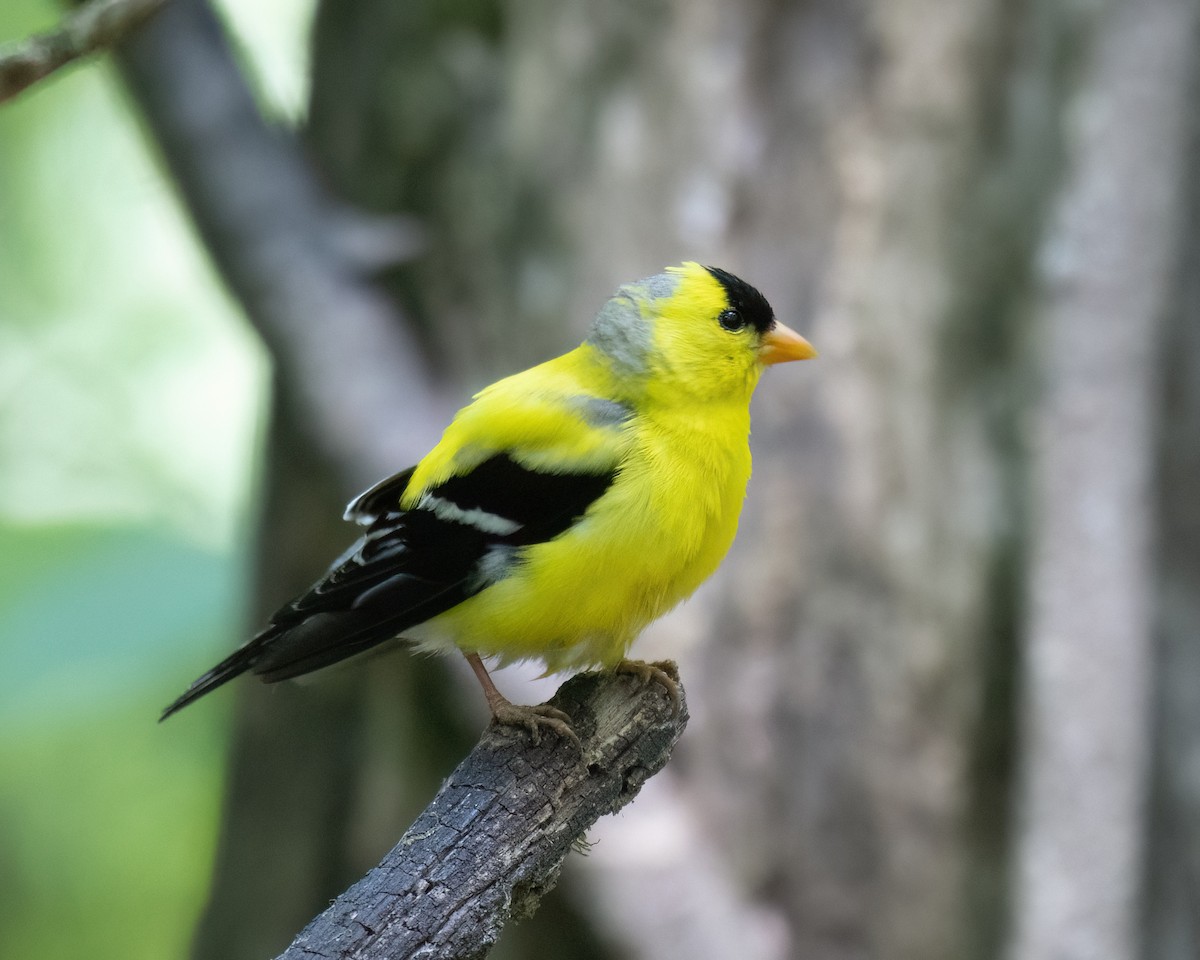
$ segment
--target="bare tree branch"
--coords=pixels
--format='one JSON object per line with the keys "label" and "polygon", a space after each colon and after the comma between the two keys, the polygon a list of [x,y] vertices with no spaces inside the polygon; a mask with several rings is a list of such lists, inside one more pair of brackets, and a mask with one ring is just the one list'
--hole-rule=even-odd
{"label": "bare tree branch", "polygon": [[306,927],[279,960],[361,960],[417,958],[424,960],[463,960],[485,956],[509,918],[531,916],[543,895],[556,884],[563,859],[601,815],[618,811],[637,794],[642,784],[665,765],[688,720],[684,702],[676,714],[663,687],[609,674],[583,674],[565,683],[551,702],[569,714],[582,742],[583,756],[572,742],[547,734],[535,745],[524,732],[492,727],[385,859]]}
{"label": "bare tree branch", "polygon": [[113,45],[163,6],[164,0],[92,0],[64,19],[56,30],[0,47],[0,103],[6,102],[39,81],[72,62]]}

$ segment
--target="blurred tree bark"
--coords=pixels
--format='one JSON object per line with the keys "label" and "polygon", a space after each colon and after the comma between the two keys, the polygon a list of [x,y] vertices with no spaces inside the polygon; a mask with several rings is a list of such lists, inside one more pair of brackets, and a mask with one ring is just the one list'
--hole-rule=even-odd
{"label": "blurred tree bark", "polygon": [[[568,859],[564,898],[505,936],[494,956],[888,960],[1133,956],[1140,908],[1154,960],[1183,960],[1196,946],[1197,823],[1196,710],[1198,416],[1196,211],[1177,229],[1185,184],[1195,208],[1197,162],[1182,163],[1196,29],[1196,0],[1093,3],[903,0],[659,0],[649,3],[340,0],[318,4],[306,149],[330,194],[375,216],[418,215],[426,246],[416,262],[380,261],[360,279],[403,308],[421,349],[452,382],[475,386],[576,343],[597,305],[617,284],[686,258],[723,265],[763,288],[784,320],[812,332],[823,359],[767,378],[754,407],[755,472],[738,542],[724,572],[686,608],[650,632],[635,653],[679,656],[694,720],[676,761],[619,820],[602,826],[594,856]],[[198,957],[266,956],[397,837],[465,742],[453,736],[452,687],[426,662],[395,656],[297,693],[243,685],[221,853]],[[278,346],[280,387],[261,552],[262,613],[302,585],[337,547],[312,518],[339,513],[346,446],[312,444],[308,368],[282,337]],[[416,454],[405,404],[359,406],[346,420],[390,470]],[[1161,638],[1152,842],[1145,839],[1153,622]],[[382,376],[339,364],[321,389]],[[1143,901],[1137,859],[1145,849],[1150,900]],[[326,333],[345,333],[330,300]],[[1020,812],[1009,809],[1019,767]]]}
{"label": "blurred tree bark", "polygon": [[1172,310],[1170,277],[1179,261],[1186,135],[1194,90],[1197,6],[1192,0],[1100,4],[1080,19],[1080,61],[1066,113],[1067,165],[1053,218],[1043,238],[1035,296],[1041,380],[1034,425],[1031,553],[1027,577],[1030,603],[1022,708],[1022,766],[1012,957],[1018,960],[1120,960],[1139,954],[1151,723],[1155,584],[1152,544],[1156,520],[1153,497],[1163,318]]}
{"label": "blurred tree bark", "polygon": [[[1164,335],[1155,358],[1162,367],[1160,398],[1161,425],[1156,429],[1158,522],[1154,535],[1157,559],[1154,623],[1158,657],[1154,688],[1154,748],[1149,841],[1145,852],[1148,901],[1145,913],[1146,960],[1187,960],[1200,955],[1200,699],[1196,694],[1200,681],[1200,320],[1200,118],[1194,108],[1184,113],[1186,144],[1180,202],[1180,243],[1175,259],[1171,301],[1165,307]],[[1200,71],[1195,69],[1193,54],[1186,101],[1190,106],[1200,101]]]}

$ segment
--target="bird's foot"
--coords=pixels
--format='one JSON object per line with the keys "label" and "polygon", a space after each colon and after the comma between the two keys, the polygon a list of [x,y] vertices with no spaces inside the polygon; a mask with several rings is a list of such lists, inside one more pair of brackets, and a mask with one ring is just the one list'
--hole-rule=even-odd
{"label": "bird's foot", "polygon": [[678,667],[674,661],[667,660],[650,663],[643,661],[625,659],[619,662],[615,668],[615,673],[630,675],[636,678],[642,687],[653,681],[662,686],[670,697],[673,716],[677,716],[681,706],[681,699],[678,681]]}
{"label": "bird's foot", "polygon": [[523,727],[529,730],[535,744],[540,743],[540,727],[547,727],[566,739],[573,741],[582,754],[582,743],[570,724],[571,719],[568,714],[547,704],[528,706],[514,704],[501,694],[493,682],[479,655],[473,652],[464,654],[480,683],[493,719],[493,725]]}
{"label": "bird's foot", "polygon": [[582,751],[582,743],[570,723],[571,719],[568,714],[547,704],[528,706],[515,704],[503,698],[495,701],[488,699],[494,724],[506,726],[524,727],[530,731],[534,744],[540,743],[541,728],[548,728],[562,737],[571,741]]}

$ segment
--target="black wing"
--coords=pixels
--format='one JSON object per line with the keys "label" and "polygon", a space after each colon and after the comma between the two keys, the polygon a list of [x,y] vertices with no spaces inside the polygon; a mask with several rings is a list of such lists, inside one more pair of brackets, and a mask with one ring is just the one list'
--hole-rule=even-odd
{"label": "black wing", "polygon": [[503,453],[427,491],[415,508],[401,511],[397,505],[413,471],[384,480],[351,503],[346,517],[371,523],[363,536],[304,594],[276,612],[265,630],[194,682],[187,691],[164,711],[162,719],[249,669],[269,682],[304,674],[366,650],[449,609],[496,581],[510,563],[520,563],[520,548],[552,539],[567,530],[614,481],[616,470],[581,473],[551,473],[526,467]]}
{"label": "black wing", "polygon": [[383,514],[395,511],[400,500],[409,483],[416,468],[412,467],[404,471],[393,475],[377,483],[351,501],[344,512],[343,519],[366,525],[374,521]]}

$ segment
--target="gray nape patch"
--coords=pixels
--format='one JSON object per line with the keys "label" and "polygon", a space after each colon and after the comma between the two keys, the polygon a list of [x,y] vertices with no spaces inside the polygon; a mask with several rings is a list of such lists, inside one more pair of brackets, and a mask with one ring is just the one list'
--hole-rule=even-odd
{"label": "gray nape patch", "polygon": [[632,409],[626,405],[619,402],[598,397],[590,396],[578,396],[570,399],[570,404],[580,412],[589,425],[600,428],[619,426],[629,420],[633,415]]}
{"label": "gray nape patch", "polygon": [[680,274],[663,272],[628,285],[638,291],[644,297],[650,299],[662,299],[672,297],[677,290],[680,280]]}
{"label": "gray nape patch", "polygon": [[630,374],[645,373],[652,342],[651,322],[642,316],[636,298],[623,291],[607,301],[597,315],[591,327],[587,341],[610,358],[621,371]]}

